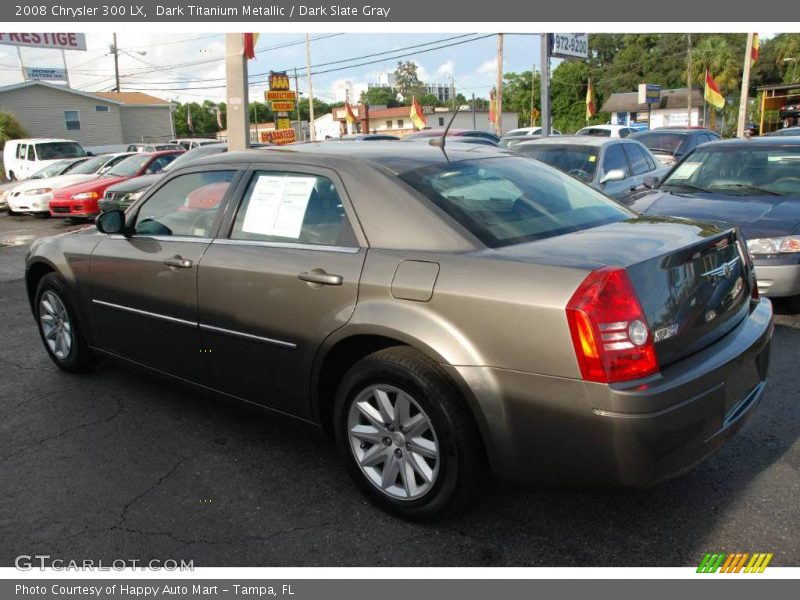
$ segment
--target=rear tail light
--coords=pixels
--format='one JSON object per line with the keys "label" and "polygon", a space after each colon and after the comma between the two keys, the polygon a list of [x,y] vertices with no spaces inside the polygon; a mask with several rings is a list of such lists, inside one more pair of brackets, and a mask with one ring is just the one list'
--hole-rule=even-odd
{"label": "rear tail light", "polygon": [[652,337],[643,311],[625,270],[617,267],[606,267],[592,272],[580,285],[568,303],[566,311],[572,339],[582,376],[586,380],[607,383],[636,379],[654,374],[659,371]]}

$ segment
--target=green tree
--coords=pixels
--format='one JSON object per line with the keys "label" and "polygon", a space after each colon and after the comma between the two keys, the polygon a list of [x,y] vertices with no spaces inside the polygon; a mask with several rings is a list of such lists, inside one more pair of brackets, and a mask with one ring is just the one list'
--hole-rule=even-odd
{"label": "green tree", "polygon": [[[553,70],[551,85],[551,103],[554,128],[566,133],[571,133],[586,125],[586,106],[585,101],[590,69],[589,65],[582,61],[564,61]],[[607,122],[608,118],[607,114],[598,113],[590,120],[590,124]],[[601,98],[596,95],[594,104],[599,107],[602,103]]]}
{"label": "green tree", "polygon": [[[513,72],[504,74],[503,99],[503,104],[504,110],[510,110],[518,113],[520,120],[521,126],[529,126],[531,123],[531,96],[534,91],[532,88],[531,71],[525,71],[518,74]],[[534,99],[533,107],[540,109],[540,94],[536,93]],[[536,73],[535,80],[535,89],[540,90],[540,76]]]}
{"label": "green tree", "polygon": [[360,98],[360,103],[375,106],[380,106],[395,107],[401,105],[397,100],[397,95],[395,91],[388,87],[372,87],[362,92]]}
{"label": "green tree", "polygon": [[398,61],[397,66],[394,73],[396,89],[404,98],[415,95],[421,95],[423,92],[423,85],[418,76],[417,65],[412,61]]}
{"label": "green tree", "polygon": [[741,74],[743,62],[743,53],[739,53],[740,49],[730,44],[724,36],[718,35],[713,35],[701,39],[692,52],[692,74],[691,79],[693,85],[703,86],[705,82],[705,74],[706,70],[710,72],[724,95],[734,92],[741,85]]}
{"label": "green tree", "polygon": [[16,139],[24,138],[28,137],[28,133],[13,113],[5,110],[0,110],[0,151],[4,146],[6,141]]}

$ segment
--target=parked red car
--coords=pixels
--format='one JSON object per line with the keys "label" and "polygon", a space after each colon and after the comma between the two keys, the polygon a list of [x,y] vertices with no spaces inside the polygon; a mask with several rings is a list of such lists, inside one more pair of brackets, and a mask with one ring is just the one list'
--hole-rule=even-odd
{"label": "parked red car", "polygon": [[125,180],[142,175],[160,173],[170,162],[185,151],[170,150],[148,153],[142,153],[134,155],[120,162],[102,176],[83,183],[67,187],[57,191],[50,203],[50,212],[51,216],[72,217],[93,217],[100,212],[98,201],[103,198],[106,188]]}

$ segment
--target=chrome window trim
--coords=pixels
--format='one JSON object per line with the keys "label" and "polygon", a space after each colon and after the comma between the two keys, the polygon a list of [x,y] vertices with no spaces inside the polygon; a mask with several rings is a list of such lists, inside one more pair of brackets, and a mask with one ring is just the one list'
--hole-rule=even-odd
{"label": "chrome window trim", "polygon": [[212,244],[254,246],[291,249],[346,253],[354,254],[360,251],[361,247],[348,247],[285,242],[272,242],[253,240],[240,240],[225,238],[213,239]]}
{"label": "chrome window trim", "polygon": [[241,332],[204,324],[199,324],[200,329],[212,332],[220,333],[266,343],[290,349],[295,349],[297,346],[293,343]]}
{"label": "chrome window trim", "polygon": [[92,299],[92,303],[123,311],[150,317],[166,321],[189,326],[197,327],[198,323],[160,314],[133,308],[96,299]]}
{"label": "chrome window trim", "polygon": [[154,235],[143,235],[139,234],[135,235],[125,236],[121,234],[111,234],[108,236],[112,239],[118,239],[137,240],[150,239],[158,241],[173,241],[180,242],[203,243],[207,244],[212,242],[211,238],[204,237],[180,236]]}

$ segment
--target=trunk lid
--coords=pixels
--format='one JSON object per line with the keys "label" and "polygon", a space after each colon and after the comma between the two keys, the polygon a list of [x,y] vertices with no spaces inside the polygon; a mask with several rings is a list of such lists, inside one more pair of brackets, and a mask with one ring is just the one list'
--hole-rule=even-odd
{"label": "trunk lid", "polygon": [[498,254],[510,260],[528,260],[592,270],[605,266],[621,267],[626,270],[647,318],[660,366],[664,366],[708,346],[734,328],[748,312],[755,276],[738,229],[694,222],[689,220],[648,216],[497,250]]}

